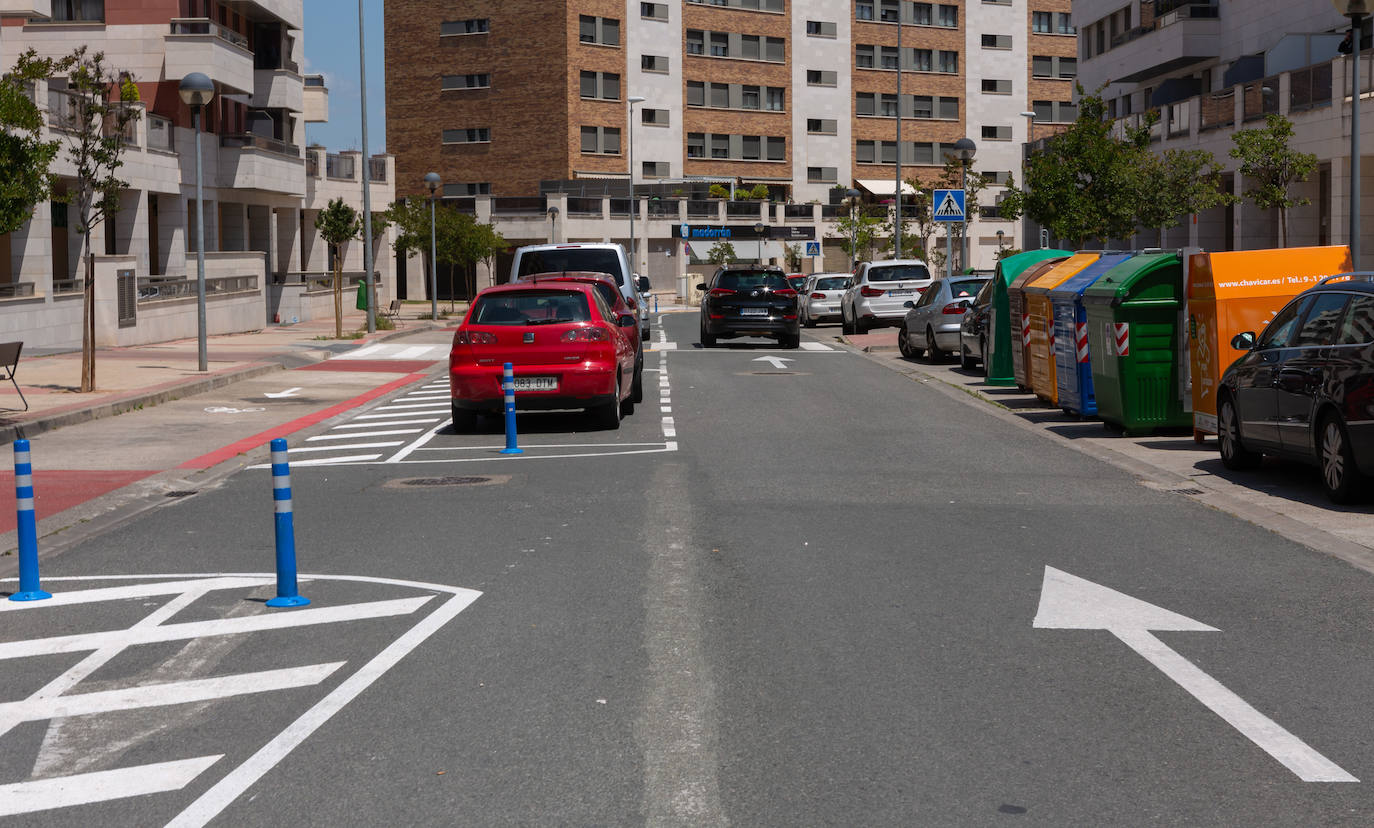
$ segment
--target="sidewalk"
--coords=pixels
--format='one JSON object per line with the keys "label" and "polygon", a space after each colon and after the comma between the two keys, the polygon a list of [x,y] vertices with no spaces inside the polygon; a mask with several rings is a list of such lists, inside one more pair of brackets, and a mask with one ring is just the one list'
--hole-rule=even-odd
{"label": "sidewalk", "polygon": [[[15,377],[30,407],[27,411],[11,383],[0,386],[0,445],[65,426],[135,410],[195,394],[270,372],[319,362],[369,343],[457,324],[467,305],[460,303],[449,320],[417,319],[430,313],[429,303],[406,303],[395,330],[377,332],[354,339],[335,339],[333,318],[285,325],[268,324],[258,331],[207,337],[208,371],[198,371],[198,343],[196,338],[124,348],[100,348],[95,355],[96,391],[80,393],[82,358],[80,351],[43,356],[21,355]],[[366,327],[366,312],[346,307],[342,321],[345,336]],[[441,303],[441,315],[448,303]]]}

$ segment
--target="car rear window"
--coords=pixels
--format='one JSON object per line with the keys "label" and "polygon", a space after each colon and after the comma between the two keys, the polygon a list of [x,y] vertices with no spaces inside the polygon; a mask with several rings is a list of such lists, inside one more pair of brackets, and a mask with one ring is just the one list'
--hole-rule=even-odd
{"label": "car rear window", "polygon": [[488,325],[509,325],[516,326],[590,321],[591,317],[585,295],[579,292],[546,290],[533,291],[505,292],[479,297],[470,318],[471,324]]}
{"label": "car rear window", "polygon": [[875,267],[869,269],[867,277],[870,282],[885,281],[914,280],[929,280],[931,277],[925,265],[893,265],[895,266]]}
{"label": "car rear window", "polygon": [[610,274],[620,284],[623,278],[619,257],[614,250],[599,248],[562,248],[547,250],[529,251],[521,254],[517,277],[523,278],[533,274],[551,272],[581,271]]}
{"label": "car rear window", "polygon": [[848,287],[850,280],[845,277],[832,277],[818,280],[815,286],[816,290],[842,290]]}
{"label": "car rear window", "polygon": [[760,272],[738,271],[729,271],[720,274],[714,287],[735,290],[743,290],[764,287],[775,289],[786,289],[790,286],[786,278],[780,273],[764,271]]}
{"label": "car rear window", "polygon": [[970,279],[968,280],[958,280],[950,282],[950,291],[953,298],[974,298],[988,281],[983,279]]}

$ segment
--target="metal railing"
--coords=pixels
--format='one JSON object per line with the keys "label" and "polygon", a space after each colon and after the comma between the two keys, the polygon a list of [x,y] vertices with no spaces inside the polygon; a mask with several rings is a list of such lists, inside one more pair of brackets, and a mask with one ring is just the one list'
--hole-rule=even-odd
{"label": "metal railing", "polygon": [[720,202],[717,200],[699,200],[691,199],[687,201],[687,216],[693,218],[719,218],[718,206]]}
{"label": "metal railing", "polygon": [[762,202],[754,201],[749,201],[735,202],[734,201],[726,203],[726,213],[727,217],[736,218],[753,218],[758,219],[761,213],[760,206]]}
{"label": "metal railing", "polygon": [[159,115],[149,114],[147,118],[148,148],[166,151],[174,151],[174,132],[172,120]]}
{"label": "metal railing", "polygon": [[207,18],[175,18],[170,21],[171,35],[203,35],[210,34],[230,44],[251,52],[248,37],[225,27],[214,21]]}
{"label": "metal railing", "polygon": [[35,295],[35,287],[33,283],[29,282],[19,282],[5,285],[0,285],[0,298],[12,298],[29,297]]}
{"label": "metal railing", "polygon": [[649,217],[671,217],[676,218],[679,214],[679,206],[681,202],[675,199],[666,200],[658,199],[650,199],[646,202]]}
{"label": "metal railing", "polygon": [[836,219],[848,216],[848,208],[843,205],[833,205],[823,204],[821,207],[821,218]]}
{"label": "metal railing", "polygon": [[[153,277],[138,279],[138,299],[140,303],[190,298],[198,295],[198,279],[166,279]],[[257,291],[258,279],[257,275],[244,275],[224,277],[209,277],[205,280],[207,297],[252,292]]]}
{"label": "metal railing", "polygon": [[567,210],[569,215],[592,216],[600,217],[603,213],[602,199],[598,198],[576,197],[568,197],[567,202]]}
{"label": "metal railing", "polygon": [[368,171],[369,181],[378,182],[387,182],[387,168],[386,159],[382,158],[372,158],[368,160]]}
{"label": "metal railing", "polygon": [[74,279],[54,279],[52,283],[52,287],[54,295],[62,295],[78,293],[82,292],[84,287],[84,280],[79,278]]}
{"label": "metal railing", "polygon": [[784,207],[784,220],[809,220],[813,218],[813,204],[786,204]]}
{"label": "metal railing", "polygon": [[324,76],[320,74],[304,75],[304,86],[309,87],[325,87],[325,83]]}
{"label": "metal railing", "polygon": [[546,208],[546,203],[544,197],[537,196],[533,197],[491,197],[491,209],[493,214],[510,215],[514,214],[525,215],[540,215],[544,213]]}
{"label": "metal railing", "polygon": [[301,150],[299,146],[276,139],[248,133],[222,135],[220,139],[220,146],[228,148],[253,148],[291,157],[297,159],[301,158]]}
{"label": "metal railing", "polygon": [[[306,293],[315,293],[332,290],[333,278],[332,271],[289,271],[274,273],[271,278],[274,285],[306,285]],[[363,278],[363,271],[343,271],[342,278],[344,289],[356,286]],[[381,278],[378,272],[376,278]]]}
{"label": "metal railing", "polygon": [[50,87],[47,91],[47,124],[51,127],[66,129],[72,127],[77,117],[77,96],[67,91]]}
{"label": "metal railing", "polygon": [[305,156],[306,166],[306,175],[313,178],[319,176],[319,156],[317,152],[311,151],[307,151]]}
{"label": "metal railing", "polygon": [[609,215],[612,217],[623,217],[628,218],[631,213],[631,199],[625,198],[612,198],[608,200],[609,202]]}
{"label": "metal railing", "polygon": [[326,155],[326,178],[353,180],[356,178],[356,170],[355,157],[350,155],[331,154]]}

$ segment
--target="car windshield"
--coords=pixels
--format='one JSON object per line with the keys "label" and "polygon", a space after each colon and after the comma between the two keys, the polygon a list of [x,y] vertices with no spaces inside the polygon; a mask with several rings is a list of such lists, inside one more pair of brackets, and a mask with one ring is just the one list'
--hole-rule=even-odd
{"label": "car windshield", "polygon": [[806,276],[795,276],[787,278],[791,287],[796,290],[800,290],[803,286],[806,280]]}
{"label": "car windshield", "polygon": [[714,287],[738,291],[765,287],[777,290],[789,288],[789,284],[786,278],[780,273],[772,272],[728,271],[720,274]]}
{"label": "car windshield", "polygon": [[591,317],[585,295],[579,292],[541,290],[537,291],[502,292],[479,297],[470,317],[470,324],[487,325],[507,325],[518,326],[590,321]]}
{"label": "car windshield", "polygon": [[886,281],[913,280],[927,280],[931,278],[928,270],[925,265],[918,264],[875,267],[869,268],[868,277],[869,282]]}
{"label": "car windshield", "polygon": [[582,271],[608,274],[614,277],[619,285],[622,278],[620,260],[615,250],[603,248],[558,248],[523,252],[520,258],[517,278],[523,278],[533,274],[552,272]]}
{"label": "car windshield", "polygon": [[842,290],[847,288],[850,280],[846,277],[832,277],[818,280],[815,286],[816,290]]}
{"label": "car windshield", "polygon": [[953,280],[949,284],[951,296],[956,299],[963,298],[972,298],[976,296],[981,289],[988,281],[984,279]]}

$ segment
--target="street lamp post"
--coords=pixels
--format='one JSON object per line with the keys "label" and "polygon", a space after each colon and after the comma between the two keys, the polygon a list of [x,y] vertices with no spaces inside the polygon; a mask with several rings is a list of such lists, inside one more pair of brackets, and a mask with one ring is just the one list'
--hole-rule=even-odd
{"label": "street lamp post", "polygon": [[[1019,114],[1027,119],[1028,125],[1027,139],[1023,155],[1021,167],[1022,175],[1022,193],[1029,193],[1027,175],[1029,155],[1034,142],[1034,126],[1036,113],[1032,111],[1024,111]],[[1030,218],[1023,213],[1022,220],[1023,249],[1030,250]]]}
{"label": "street lamp post", "polygon": [[634,127],[634,106],[645,101],[643,96],[631,96],[627,98],[628,118],[628,149],[629,171],[631,273],[637,273],[639,268],[635,235],[635,220],[638,207],[634,189],[633,145]]}
{"label": "street lamp post", "polygon": [[438,173],[430,172],[424,176],[425,184],[430,194],[431,218],[431,246],[430,269],[431,284],[430,288],[431,298],[431,319],[437,323],[437,252],[435,222],[435,204],[436,194],[441,184],[441,178]]}
{"label": "street lamp post", "polygon": [[1353,268],[1360,270],[1360,167],[1360,97],[1359,68],[1363,18],[1371,13],[1370,3],[1365,0],[1333,0],[1333,4],[1339,13],[1351,19],[1352,44],[1351,85],[1352,94],[1351,105],[1350,216],[1349,242]]}
{"label": "street lamp post", "polygon": [[[965,137],[957,140],[954,144],[954,155],[961,163],[961,188],[965,193],[965,203],[964,220],[961,227],[960,251],[961,269],[967,269],[968,260],[967,241],[967,233],[969,201],[967,197],[967,170],[976,153],[976,144],[971,140]],[[950,268],[948,275],[953,276],[953,272]],[[947,257],[950,253],[947,246]]]}
{"label": "street lamp post", "polygon": [[855,222],[855,204],[861,193],[856,189],[851,188],[846,191],[846,196],[849,201],[851,228],[850,263],[852,272],[855,266],[857,257],[855,247],[856,231]]}
{"label": "street lamp post", "polygon": [[192,109],[193,129],[195,136],[196,222],[197,276],[198,367],[201,372],[208,371],[205,266],[204,247],[203,171],[200,135],[202,110],[214,97],[214,84],[206,74],[195,72],[186,75],[179,84],[179,94],[184,103]]}
{"label": "street lamp post", "polygon": [[559,208],[556,206],[549,206],[546,212],[550,219],[551,225],[549,239],[550,244],[558,242],[557,236],[556,227],[557,218],[559,214]]}
{"label": "street lamp post", "polygon": [[366,70],[363,13],[363,0],[358,0],[359,48],[361,107],[362,120],[361,125],[362,181],[364,253],[364,282],[366,287],[367,307],[367,330],[370,334],[376,331],[376,291],[372,244],[372,217],[370,195],[370,181],[371,175],[368,139]]}

